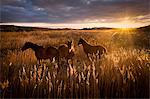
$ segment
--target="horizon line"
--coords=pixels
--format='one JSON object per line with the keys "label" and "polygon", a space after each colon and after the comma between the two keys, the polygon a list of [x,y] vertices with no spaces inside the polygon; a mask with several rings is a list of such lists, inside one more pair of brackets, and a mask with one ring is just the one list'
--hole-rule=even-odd
{"label": "horizon line", "polygon": [[125,24],[122,24],[125,26],[118,25],[114,26],[113,24],[115,23],[102,24],[104,23],[95,24],[97,23],[81,23],[83,24],[79,23],[63,23],[65,24],[61,23],[42,23],[34,22],[30,23],[32,22],[17,23],[11,22],[7,23],[3,22],[0,22],[0,25],[12,25],[16,26],[31,27],[43,28],[56,29],[62,29],[66,28],[71,29],[76,29],[91,28],[138,28],[142,27],[149,26],[150,24],[145,24],[141,25],[141,23],[138,27],[138,25],[133,26],[131,25],[129,26]]}

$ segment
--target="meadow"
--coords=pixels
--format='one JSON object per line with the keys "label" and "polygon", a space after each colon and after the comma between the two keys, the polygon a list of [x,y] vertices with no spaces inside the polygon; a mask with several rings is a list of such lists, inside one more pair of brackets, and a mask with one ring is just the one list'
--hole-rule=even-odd
{"label": "meadow", "polygon": [[[142,31],[134,29],[130,30],[112,29],[106,30],[57,30],[41,31],[19,32],[1,32],[0,35],[0,71],[0,97],[3,98],[53,98],[149,98],[149,90],[150,56],[150,35],[148,31]],[[64,60],[60,62],[60,69],[54,59],[52,63],[48,60],[43,61],[41,65],[37,64],[37,61],[33,50],[29,49],[23,52],[22,53],[21,49],[25,42],[29,41],[45,47],[50,46],[57,48],[62,44],[64,44],[68,40],[72,40],[73,42],[75,56],[73,58],[73,65],[72,67],[69,60],[69,64]],[[84,38],[89,44],[94,45],[101,45],[107,48],[107,54],[100,59],[93,55],[94,58],[87,58],[83,50],[82,46],[77,45],[79,38]]]}

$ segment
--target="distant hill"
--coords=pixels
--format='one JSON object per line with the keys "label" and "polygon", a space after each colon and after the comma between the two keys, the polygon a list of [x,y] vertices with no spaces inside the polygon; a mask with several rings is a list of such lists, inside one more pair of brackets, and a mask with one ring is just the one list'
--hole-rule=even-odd
{"label": "distant hill", "polygon": [[138,28],[140,30],[150,32],[150,25],[146,26]]}
{"label": "distant hill", "polygon": [[0,31],[7,32],[13,32],[26,31],[33,31],[44,30],[48,30],[50,29],[44,28],[30,27],[14,26],[15,25],[0,25]]}
{"label": "distant hill", "polygon": [[[49,28],[35,27],[28,27],[22,26],[8,25],[0,25],[0,31],[3,32],[15,32],[30,31],[41,31],[56,30],[75,30],[77,29],[65,28],[59,28],[55,29]],[[95,27],[91,28],[83,28],[79,30],[104,30],[113,29],[115,28],[101,27]],[[149,25],[147,26],[146,26],[138,28],[137,29],[144,31],[145,31],[149,32],[150,30],[150,25]]]}
{"label": "distant hill", "polygon": [[[92,28],[83,28],[80,30],[105,30],[112,29],[116,29],[118,28],[114,28],[102,27],[94,27]],[[136,28],[143,31],[150,31],[150,25],[147,26]]]}
{"label": "distant hill", "polygon": [[61,29],[57,28],[59,29],[46,28],[34,27],[26,27],[22,26],[8,25],[0,25],[0,31],[3,32],[16,32],[29,31],[42,31],[55,30],[72,30],[69,28],[65,28]]}
{"label": "distant hill", "polygon": [[113,28],[101,27],[95,27],[91,28],[84,28],[80,30],[104,30],[109,29],[113,29]]}

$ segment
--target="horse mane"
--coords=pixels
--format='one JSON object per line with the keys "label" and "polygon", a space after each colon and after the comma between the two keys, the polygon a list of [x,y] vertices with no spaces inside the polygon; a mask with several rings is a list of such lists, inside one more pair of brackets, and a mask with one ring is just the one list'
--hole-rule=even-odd
{"label": "horse mane", "polygon": [[81,42],[89,46],[93,46],[91,45],[85,40],[81,38],[80,37]]}
{"label": "horse mane", "polygon": [[44,47],[39,45],[38,45],[31,42],[27,42],[34,46],[39,47]]}
{"label": "horse mane", "polygon": [[34,51],[38,48],[43,48],[43,46],[40,46],[31,42],[26,42],[24,45],[24,47],[27,47],[27,49],[30,48],[34,50]]}

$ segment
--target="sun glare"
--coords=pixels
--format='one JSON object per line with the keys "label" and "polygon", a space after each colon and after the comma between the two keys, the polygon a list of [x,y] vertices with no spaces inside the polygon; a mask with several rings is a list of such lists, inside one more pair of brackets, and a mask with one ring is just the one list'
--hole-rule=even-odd
{"label": "sun glare", "polygon": [[128,31],[133,29],[132,28],[118,28],[124,31]]}

